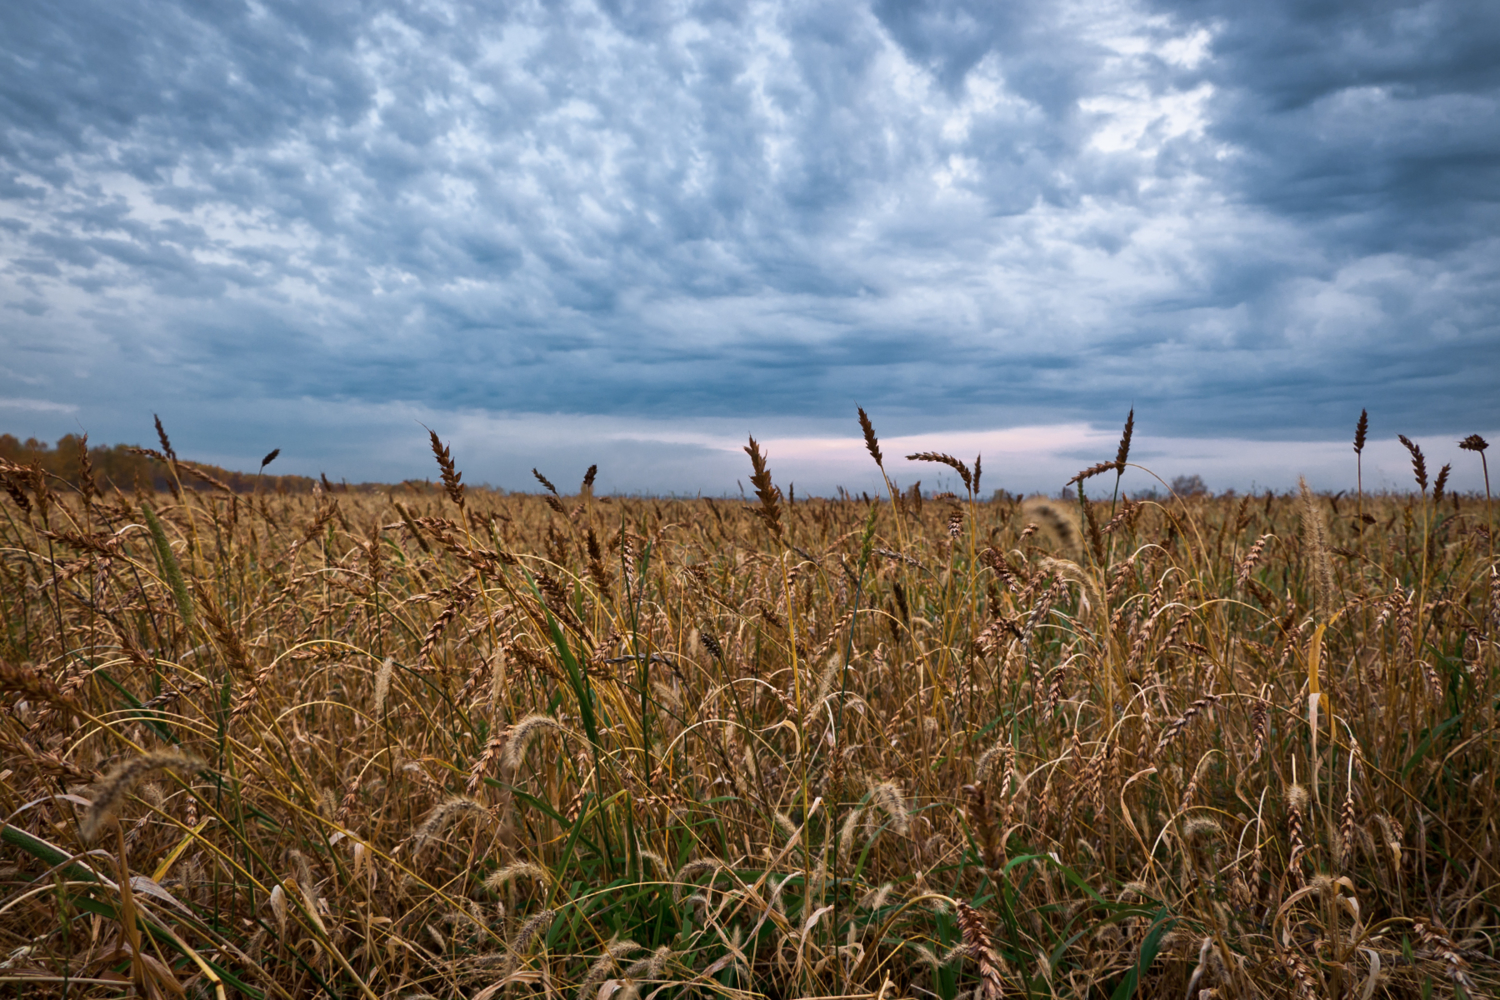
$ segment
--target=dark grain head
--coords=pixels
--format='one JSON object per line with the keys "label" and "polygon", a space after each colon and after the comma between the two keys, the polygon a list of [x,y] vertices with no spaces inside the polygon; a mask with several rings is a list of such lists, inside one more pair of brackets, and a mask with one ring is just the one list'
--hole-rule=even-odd
{"label": "dark grain head", "polygon": [[1117,473],[1122,474],[1128,459],[1131,441],[1133,434],[1133,406],[1127,417],[1117,451],[1115,466]]}
{"label": "dark grain head", "polygon": [[463,509],[465,502],[464,496],[465,488],[461,481],[461,473],[457,472],[449,448],[442,443],[434,431],[429,429],[431,447],[439,467],[445,490],[455,504]]}
{"label": "dark grain head", "polygon": [[870,420],[863,408],[857,408],[859,420],[867,449],[878,466],[883,469],[883,458],[880,450],[877,436]]}
{"label": "dark grain head", "polygon": [[766,456],[761,452],[760,447],[752,435],[744,450],[751,459],[753,472],[751,477],[760,505],[756,512],[775,536],[780,537],[782,533],[780,518],[780,491],[773,485],[766,463]]}
{"label": "dark grain head", "polygon": [[1425,458],[1420,447],[1404,435],[1397,435],[1400,441],[1410,452],[1414,476],[1423,494],[1427,493],[1428,481],[1425,463]]}
{"label": "dark grain head", "polygon": [[947,465],[953,468],[959,473],[966,488],[972,493],[974,489],[974,479],[967,465],[953,456],[944,453],[930,452],[921,452],[905,456],[908,460],[939,463]]}
{"label": "dark grain head", "polygon": [[156,429],[163,452],[170,461],[175,462],[177,458],[175,451],[172,446],[159,416],[153,414]]}

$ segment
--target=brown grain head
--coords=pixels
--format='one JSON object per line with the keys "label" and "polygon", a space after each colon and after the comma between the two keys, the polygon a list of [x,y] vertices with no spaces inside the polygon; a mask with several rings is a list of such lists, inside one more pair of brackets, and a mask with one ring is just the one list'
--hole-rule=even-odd
{"label": "brown grain head", "polygon": [[163,452],[170,461],[175,463],[177,460],[177,456],[171,444],[162,422],[157,414],[153,414],[156,429]]}
{"label": "brown grain head", "polygon": [[955,900],[955,906],[958,912],[958,921],[966,950],[980,968],[981,986],[975,991],[977,1000],[1000,1000],[1004,995],[1004,986],[1001,971],[1002,961],[994,948],[990,933],[982,917],[965,900]]}
{"label": "brown grain head", "polygon": [[79,832],[85,842],[93,841],[119,808],[138,780],[151,771],[168,767],[183,771],[201,770],[206,766],[202,760],[189,754],[176,751],[157,751],[132,757],[122,762],[105,775],[97,787],[97,792],[80,823]]}
{"label": "brown grain head", "polygon": [[1117,451],[1115,466],[1117,473],[1122,474],[1128,460],[1131,441],[1133,434],[1133,406],[1127,417]]}
{"label": "brown grain head", "polygon": [[920,452],[905,456],[907,460],[929,462],[945,464],[956,470],[964,483],[967,490],[974,492],[974,479],[967,465],[955,457],[945,453],[931,452]]}
{"label": "brown grain head", "polygon": [[449,448],[442,443],[435,431],[429,429],[430,445],[440,469],[440,473],[446,493],[455,504],[461,508],[465,507],[465,487],[461,480],[463,475],[456,470]]}
{"label": "brown grain head", "polygon": [[858,418],[863,434],[866,448],[879,467],[883,470],[883,457],[879,447],[878,439],[871,421],[861,406],[858,410]]}
{"label": "brown grain head", "polygon": [[1115,461],[1106,461],[1097,463],[1078,473],[1068,481],[1066,485],[1071,486],[1110,471],[1115,471],[1122,467]]}
{"label": "brown grain head", "polygon": [[1424,456],[1420,447],[1404,435],[1398,435],[1398,439],[1407,449],[1411,455],[1411,459],[1414,476],[1423,494],[1428,490],[1428,480]]}
{"label": "brown grain head", "polygon": [[780,502],[782,494],[773,484],[766,462],[766,457],[762,452],[759,445],[751,434],[748,445],[743,449],[751,459],[753,472],[751,477],[760,505],[756,512],[774,536],[781,538],[782,532]]}
{"label": "brown grain head", "polygon": [[94,497],[98,495],[98,490],[93,473],[92,463],[88,445],[88,436],[86,432],[78,441],[79,459],[79,488],[84,498],[86,504],[91,503]]}

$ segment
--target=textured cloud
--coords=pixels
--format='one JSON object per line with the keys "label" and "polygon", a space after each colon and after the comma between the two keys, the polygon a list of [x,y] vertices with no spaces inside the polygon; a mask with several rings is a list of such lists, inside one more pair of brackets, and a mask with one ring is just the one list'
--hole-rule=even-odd
{"label": "textured cloud", "polygon": [[[1500,254],[1494,193],[1500,180],[1500,17],[1481,3],[1372,4],[1073,2],[573,3],[59,3],[11,11],[0,51],[0,395],[29,402],[8,415],[85,424],[97,439],[136,436],[150,410],[177,410],[176,425],[218,442],[290,433],[331,461],[333,434],[367,453],[384,423],[354,416],[410,411],[535,430],[544,414],[575,415],[583,452],[612,426],[712,425],[726,442],[748,425],[796,438],[842,436],[856,400],[902,434],[1047,424],[1112,426],[1131,403],[1165,441],[1205,435],[1273,440],[1341,438],[1362,405],[1411,434],[1500,427]],[[699,442],[676,458],[630,452],[675,489],[720,488],[695,477],[716,447]],[[493,449],[498,470],[537,450],[514,439]],[[321,428],[288,426],[291,412],[325,421]]]}

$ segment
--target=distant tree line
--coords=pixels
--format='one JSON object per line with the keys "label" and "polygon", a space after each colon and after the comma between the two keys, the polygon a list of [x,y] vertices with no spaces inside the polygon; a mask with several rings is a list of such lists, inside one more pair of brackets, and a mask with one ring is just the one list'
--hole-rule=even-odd
{"label": "distant tree line", "polygon": [[[20,466],[35,466],[75,487],[79,484],[85,447],[94,480],[101,487],[113,486],[123,490],[168,491],[174,484],[172,461],[159,452],[137,446],[118,444],[112,446],[88,445],[86,436],[67,434],[54,447],[33,437],[22,441],[10,434],[0,434],[0,458]],[[367,492],[375,488],[372,484],[334,484],[327,480],[295,475],[258,475],[185,460],[176,462],[176,479],[184,489],[211,490],[227,487],[237,493],[249,493],[258,486],[263,491],[282,493],[306,493],[321,483],[324,489]]]}

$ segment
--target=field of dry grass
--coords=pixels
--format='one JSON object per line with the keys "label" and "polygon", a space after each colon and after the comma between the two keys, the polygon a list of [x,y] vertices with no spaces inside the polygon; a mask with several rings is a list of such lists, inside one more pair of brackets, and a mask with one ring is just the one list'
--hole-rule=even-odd
{"label": "field of dry grass", "polygon": [[443,483],[377,495],[193,492],[135,495],[6,467],[0,558],[0,993],[62,996],[464,998],[829,997],[1484,997],[1499,990],[1500,604],[1488,503],[1427,489],[1404,496],[1111,499],[1128,447],[1082,482],[1090,501],[979,499],[980,469],[929,453],[969,487],[963,495],[788,502],[752,442],[752,501],[596,498],[589,487],[513,496],[468,489],[434,435]]}

